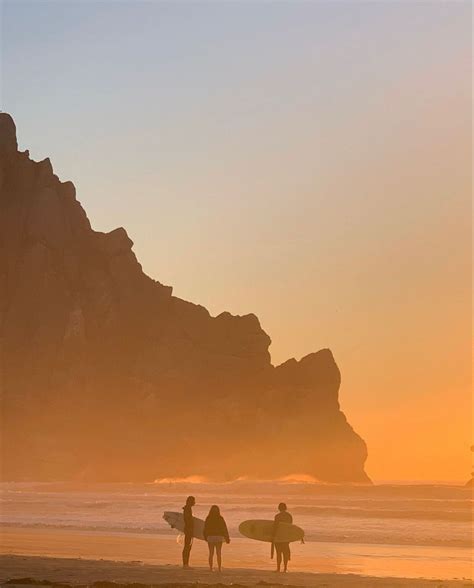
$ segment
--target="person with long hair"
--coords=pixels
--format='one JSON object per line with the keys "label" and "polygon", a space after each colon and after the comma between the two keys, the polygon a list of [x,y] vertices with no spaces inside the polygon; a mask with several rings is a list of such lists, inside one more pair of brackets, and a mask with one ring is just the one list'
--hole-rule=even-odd
{"label": "person with long hair", "polygon": [[216,552],[218,568],[220,572],[222,568],[222,545],[224,541],[228,544],[230,543],[230,539],[226,523],[220,512],[218,505],[213,505],[210,510],[205,522],[204,529],[204,539],[207,541],[209,550],[209,567],[212,572],[213,569],[214,552]]}

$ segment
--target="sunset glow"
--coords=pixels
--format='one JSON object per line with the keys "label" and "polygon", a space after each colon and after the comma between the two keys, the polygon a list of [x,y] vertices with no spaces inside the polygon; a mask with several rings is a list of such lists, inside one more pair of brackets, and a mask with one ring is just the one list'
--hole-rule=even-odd
{"label": "sunset glow", "polygon": [[73,180],[94,227],[103,231],[125,225],[147,274],[173,287],[176,295],[205,305],[214,314],[255,312],[272,339],[270,350],[274,364],[329,346],[342,373],[341,406],[370,449],[366,470],[374,480],[465,480],[469,475],[472,444],[470,294],[470,163],[471,159],[470,8],[468,3],[286,3],[217,3],[198,6],[164,3],[7,2],[3,2],[3,109],[12,112],[21,128],[20,147],[28,147],[37,160],[49,155],[60,178]]}
{"label": "sunset glow", "polygon": [[177,0],[0,0],[0,586],[31,588],[179,588],[192,587],[462,588],[473,585],[474,406],[472,399],[472,5],[469,0]]}

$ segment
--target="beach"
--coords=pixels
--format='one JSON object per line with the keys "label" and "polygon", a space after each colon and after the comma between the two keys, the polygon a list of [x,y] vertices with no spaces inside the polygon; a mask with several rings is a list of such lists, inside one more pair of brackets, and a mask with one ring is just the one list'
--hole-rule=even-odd
{"label": "beach", "polygon": [[[5,556],[16,555],[22,557],[24,562],[35,561],[37,557],[47,556],[48,560],[90,561],[133,562],[176,571],[180,563],[182,546],[177,535],[163,536],[150,533],[137,533],[30,527],[19,528],[4,526],[0,530],[1,553]],[[324,574],[345,575],[350,574],[381,577],[444,579],[470,578],[471,558],[470,550],[465,550],[465,561],[459,561],[459,551],[446,548],[436,548],[408,546],[355,544],[343,545],[333,542],[322,542],[315,544],[292,544],[291,574],[312,574],[319,571]],[[253,573],[272,574],[276,563],[270,559],[269,544],[253,542],[237,537],[232,537],[231,545],[223,547],[224,567],[229,570],[252,569]],[[201,541],[194,541],[190,564],[198,569],[205,568],[207,561],[207,545]],[[29,576],[28,567],[24,571],[18,570],[20,577]]]}
{"label": "beach", "polygon": [[[345,487],[298,484],[241,482],[224,485],[202,484],[107,484],[100,485],[11,483],[1,485],[0,536],[1,580],[27,578],[77,584],[89,584],[104,580],[125,583],[214,583],[250,585],[273,582],[305,586],[472,586],[471,491],[458,487],[411,487],[395,486]],[[164,510],[180,510],[184,496],[193,493],[198,497],[194,515],[204,517],[211,503],[219,503],[229,525],[231,544],[223,547],[223,575],[211,575],[207,568],[207,544],[196,539],[191,554],[192,572],[180,570],[182,537],[161,518]],[[286,497],[296,522],[305,529],[305,543],[293,543],[289,575],[276,575],[268,544],[241,537],[238,528],[239,521],[252,518],[271,518],[281,496]]]}
{"label": "beach", "polygon": [[472,587],[473,583],[465,580],[408,579],[387,577],[381,578],[351,574],[304,573],[298,572],[277,575],[273,572],[241,568],[229,569],[212,573],[203,567],[199,567],[186,571],[177,566],[170,565],[164,566],[145,564],[141,562],[124,562],[100,560],[89,560],[65,558],[28,557],[12,556],[0,556],[0,580],[3,586],[8,580],[10,585],[15,585],[14,579],[23,587],[34,584],[27,579],[39,581],[47,580],[54,585],[91,585],[95,583],[112,582],[118,584],[134,584],[135,588],[139,585],[186,586],[230,585],[234,586],[307,586],[325,588],[397,588],[451,588]]}

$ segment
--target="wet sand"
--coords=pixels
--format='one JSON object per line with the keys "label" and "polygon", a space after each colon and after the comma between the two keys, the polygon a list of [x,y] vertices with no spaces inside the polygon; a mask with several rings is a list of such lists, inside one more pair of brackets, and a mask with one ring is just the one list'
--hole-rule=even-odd
{"label": "wet sand", "polygon": [[[463,559],[459,561],[459,550],[413,546],[386,545],[322,543],[292,544],[291,577],[298,573],[332,575],[336,577],[347,575],[382,577],[441,579],[455,579],[472,578],[472,552],[468,549],[463,550]],[[169,534],[116,532],[42,527],[22,527],[0,526],[0,554],[28,557],[64,558],[75,561],[86,560],[96,561],[103,560],[126,562],[135,561],[167,570],[173,569],[176,574],[181,560],[181,545],[177,544],[177,536],[171,530]],[[228,570],[254,570],[272,575],[276,563],[270,559],[269,544],[233,537],[230,545],[223,548],[224,567]],[[207,545],[201,541],[194,541],[190,564],[203,569],[207,564]],[[26,570],[19,575],[29,575]]]}
{"label": "wet sand", "polygon": [[[381,587],[448,588],[473,586],[472,581],[463,578],[466,574],[436,575],[436,569],[407,567],[408,555],[399,556],[396,551],[397,546],[381,546],[393,558],[365,556],[364,566],[354,566],[354,560],[346,561],[337,552],[331,552],[331,557],[325,557],[321,543],[321,556],[316,558],[305,556],[305,545],[294,544],[293,557],[289,574],[274,573],[275,562],[269,559],[269,545],[257,541],[250,551],[248,543],[234,538],[230,546],[223,546],[224,571],[211,573],[207,568],[207,548],[203,541],[196,541],[193,547],[191,562],[194,567],[187,572],[180,567],[181,545],[177,544],[175,535],[163,536],[149,534],[113,533],[72,529],[24,528],[2,526],[0,530],[0,581],[25,578],[77,585],[89,585],[99,581],[181,586],[218,584],[236,586],[277,585],[362,588]],[[438,578],[451,577],[457,580],[443,580]],[[440,570],[446,570],[444,562]],[[427,573],[418,573],[421,568]]]}
{"label": "wet sand", "polygon": [[332,588],[448,588],[472,587],[472,582],[451,580],[450,581],[394,578],[378,578],[348,574],[317,574],[294,572],[286,574],[246,569],[230,569],[212,573],[204,568],[196,568],[186,571],[177,566],[161,566],[132,562],[62,558],[28,557],[3,554],[0,558],[0,581],[3,586],[6,581],[14,579],[23,580],[17,584],[9,584],[10,588],[17,586],[32,586],[34,582],[27,582],[26,578],[38,581],[48,580],[54,584],[60,584],[89,586],[95,582],[112,582],[120,584],[135,584],[134,588],[140,588],[136,584],[147,585],[184,587],[229,586],[265,586],[269,588],[273,586],[280,586]]}

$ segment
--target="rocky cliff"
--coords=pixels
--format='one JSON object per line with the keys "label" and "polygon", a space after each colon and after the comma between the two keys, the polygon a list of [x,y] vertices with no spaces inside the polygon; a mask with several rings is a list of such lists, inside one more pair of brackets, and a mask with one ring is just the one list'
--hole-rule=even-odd
{"label": "rocky cliff", "polygon": [[367,447],[346,421],[338,402],[340,374],[330,350],[324,349],[297,361],[292,359],[274,368],[268,350],[270,340],[255,315],[235,316],[225,312],[213,318],[204,307],[173,297],[172,289],[145,275],[132,250],[133,244],[122,227],[108,233],[94,232],[70,182],[60,182],[48,159],[37,163],[18,150],[14,121],[4,112],[0,116],[0,369],[3,479],[151,480],[164,476],[202,475],[215,479],[231,479],[241,476],[269,479],[293,473],[305,473],[327,481],[368,482],[364,469]]}

